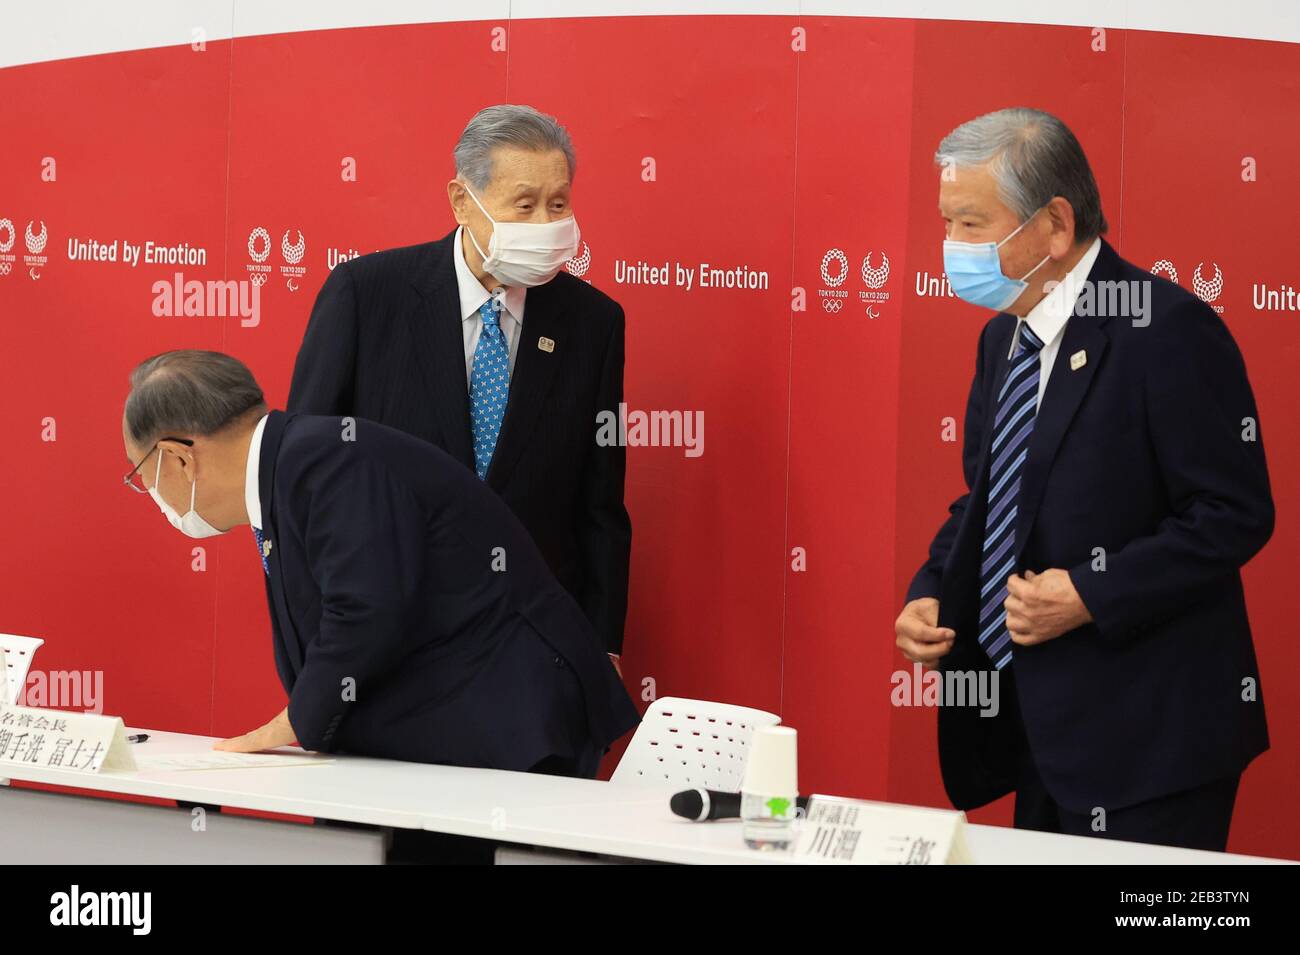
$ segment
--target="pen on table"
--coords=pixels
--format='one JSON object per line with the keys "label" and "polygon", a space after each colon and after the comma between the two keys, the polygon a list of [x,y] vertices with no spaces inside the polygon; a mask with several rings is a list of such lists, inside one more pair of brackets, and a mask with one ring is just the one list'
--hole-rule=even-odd
{"label": "pen on table", "polygon": [[127,739],[129,743],[140,743],[148,740],[149,738],[148,734],[141,733],[143,734],[138,734],[128,735]]}

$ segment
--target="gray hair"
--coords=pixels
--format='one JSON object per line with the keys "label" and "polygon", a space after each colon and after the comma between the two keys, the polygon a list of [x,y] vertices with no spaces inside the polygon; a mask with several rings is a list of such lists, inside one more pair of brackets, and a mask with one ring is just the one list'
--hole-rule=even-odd
{"label": "gray hair", "polygon": [[140,448],[152,447],[162,437],[192,435],[208,436],[218,432],[255,409],[266,409],[264,396],[250,370],[239,360],[220,352],[197,350],[174,350],[151,357],[137,365],[130,375],[131,390],[125,405],[125,426],[132,441]]}
{"label": "gray hair", "polygon": [[1069,201],[1075,215],[1075,241],[1087,241],[1108,231],[1096,183],[1086,157],[1076,137],[1060,119],[1044,111],[1024,107],[1001,109],[964,122],[943,138],[935,154],[935,162],[943,166],[968,167],[988,165],[1003,201],[1022,222],[1057,195]]}
{"label": "gray hair", "polygon": [[473,117],[463,131],[453,151],[456,173],[468,181],[475,190],[485,190],[492,177],[492,151],[500,146],[515,147],[539,151],[561,150],[566,158],[571,179],[576,171],[576,158],[568,132],[552,115],[544,114],[529,106],[504,104],[484,108]]}

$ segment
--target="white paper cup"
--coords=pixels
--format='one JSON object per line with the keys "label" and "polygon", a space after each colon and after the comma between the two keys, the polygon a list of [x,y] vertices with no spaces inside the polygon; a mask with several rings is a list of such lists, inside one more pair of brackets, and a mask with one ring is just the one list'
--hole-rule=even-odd
{"label": "white paper cup", "polygon": [[746,767],[742,792],[766,796],[794,796],[798,794],[797,767],[797,732],[794,728],[778,725],[757,728],[751,740],[751,750]]}

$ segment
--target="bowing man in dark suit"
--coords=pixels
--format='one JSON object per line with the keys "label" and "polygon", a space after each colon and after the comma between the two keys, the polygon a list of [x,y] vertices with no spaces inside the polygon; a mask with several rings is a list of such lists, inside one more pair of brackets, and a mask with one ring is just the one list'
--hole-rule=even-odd
{"label": "bowing man in dark suit", "polygon": [[965,420],[963,464],[968,491],[954,502],[911,586],[896,626],[898,644],[909,658],[939,669],[944,679],[999,676],[997,708],[964,706],[950,693],[939,713],[939,750],[945,788],[958,808],[977,807],[1014,790],[1017,827],[1219,850],[1225,848],[1238,783],[1244,767],[1269,744],[1240,569],[1271,537],[1274,514],[1256,407],[1241,355],[1226,325],[1211,308],[1179,287],[1125,262],[1101,236],[1106,227],[1093,175],[1077,140],[1058,119],[1037,110],[1009,108],[958,126],[939,146],[940,208],[947,225],[945,268],[957,296],[996,313],[981,332]]}
{"label": "bowing man in dark suit", "polygon": [[625,448],[597,444],[597,414],[618,411],[623,388],[624,314],[619,304],[562,268],[581,246],[571,201],[574,153],[568,134],[553,118],[521,105],[484,108],[467,126],[454,150],[456,175],[446,187],[458,227],[438,241],[366,255],[337,265],[318,294],[295,366],[287,410],[368,418],[424,439],[443,449],[497,492],[527,528],[557,579],[578,601],[618,666],[626,614],[631,526],[624,504]]}
{"label": "bowing man in dark suit", "polygon": [[638,722],[635,708],[583,612],[552,576],[529,536],[506,506],[469,471],[437,448],[401,432],[363,420],[268,412],[260,390],[245,365],[217,352],[177,351],[150,358],[134,371],[124,414],[124,438],[134,467],[126,482],[152,495],[172,524],[191,537],[207,537],[247,523],[254,528],[270,605],[276,665],[290,702],[272,722],[217,748],[251,752],[297,741],[307,749],[435,763],[592,776],[607,745]]}

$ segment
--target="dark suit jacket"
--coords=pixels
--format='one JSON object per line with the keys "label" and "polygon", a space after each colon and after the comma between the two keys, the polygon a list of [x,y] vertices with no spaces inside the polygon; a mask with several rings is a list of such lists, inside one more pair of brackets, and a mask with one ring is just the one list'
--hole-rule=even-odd
{"label": "dark suit jacket", "polygon": [[275,641],[275,662],[289,699],[289,719],[303,747],[423,762],[525,770],[549,755],[578,756],[592,746],[602,748],[638,723],[636,710],[584,614],[550,574],[534,544],[508,508],[471,472],[430,444],[381,425],[358,419],[350,441],[339,418],[271,413],[264,430],[258,467],[263,530],[271,544],[266,584]]}
{"label": "dark suit jacket", "polygon": [[[624,502],[625,449],[596,446],[597,412],[617,411],[623,395],[624,315],[620,305],[595,288],[562,270],[549,284],[529,289],[502,431],[486,478],[530,532],[559,582],[577,599],[610,652],[621,652],[626,612],[631,528]],[[468,392],[459,297],[453,257],[454,230],[439,241],[367,255],[337,265],[319,292],[295,366],[288,404],[289,411],[366,417],[432,442],[473,471]],[[553,352],[538,348],[542,336],[555,341]]]}
{"label": "dark suit jacket", "polygon": [[[1015,541],[1018,572],[1065,568],[1095,621],[1041,645],[1013,648],[1013,681],[1033,756],[1048,792],[1069,810],[1115,809],[1237,773],[1269,743],[1239,570],[1271,536],[1274,514],[1262,443],[1249,429],[1259,419],[1242,358],[1226,326],[1211,308],[1181,288],[1126,262],[1104,241],[1088,278],[1093,282],[1150,282],[1149,324],[1136,326],[1132,315],[1082,315],[1082,295],[1068,321],[1035,424],[1022,477]],[[969,492],[956,500],[907,596],[940,598],[940,623],[958,634],[941,672],[992,668],[978,641],[980,570],[995,396],[1009,365],[1007,355],[1016,318],[999,313],[982,330],[965,420],[964,469]],[[1013,789],[1015,747],[1009,740],[1009,719],[980,717],[975,707],[942,706],[939,715],[939,748],[945,788],[956,807],[972,809]],[[1085,354],[1084,365],[1072,370],[1071,356]]]}

